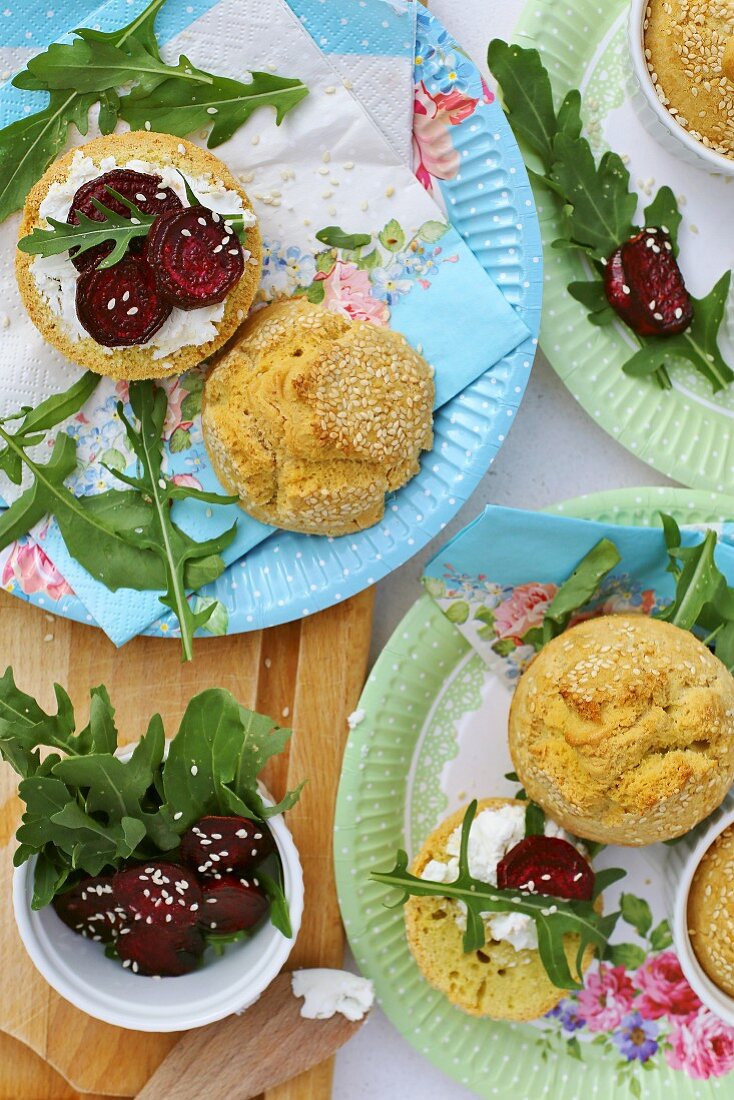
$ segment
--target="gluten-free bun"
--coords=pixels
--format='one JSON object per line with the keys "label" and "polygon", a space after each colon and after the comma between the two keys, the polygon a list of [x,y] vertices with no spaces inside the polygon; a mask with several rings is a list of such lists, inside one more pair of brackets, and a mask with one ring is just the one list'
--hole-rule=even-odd
{"label": "gluten-free bun", "polygon": [[720,804],[734,779],[734,679],[722,663],[690,632],[647,616],[621,614],[590,619],[570,629],[545,646],[520,679],[512,703],[509,722],[509,746],[515,769],[529,797],[543,807],[547,814],[574,835],[605,843],[640,846],[684,835]]}
{"label": "gluten-free bun", "polygon": [[238,495],[243,509],[262,522],[298,532],[334,536],[356,532],[376,524],[384,514],[385,494],[402,486],[418,472],[421,451],[431,448],[434,389],[431,369],[401,335],[388,329],[353,320],[301,298],[280,301],[252,314],[231,347],[209,375],[205,386],[202,415],[203,436],[215,471],[228,492]]}

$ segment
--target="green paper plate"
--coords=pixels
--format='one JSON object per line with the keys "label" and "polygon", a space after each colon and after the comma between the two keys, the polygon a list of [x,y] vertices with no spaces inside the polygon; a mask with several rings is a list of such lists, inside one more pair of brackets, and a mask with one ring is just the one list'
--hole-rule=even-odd
{"label": "green paper plate", "polygon": [[[448,812],[474,794],[511,795],[517,787],[498,777],[511,769],[502,719],[509,706],[510,694],[426,594],[419,599],[395,631],[375,665],[360,700],[345,753],[336,812],[334,853],[340,905],[351,947],[362,970],[375,982],[379,1003],[397,1029],[441,1070],[489,1100],[573,1100],[643,1095],[650,1100],[709,1098],[732,1089],[731,1078],[719,1077],[698,1081],[669,1068],[662,1054],[646,1066],[623,1060],[611,1041],[581,1044],[582,1062],[572,1033],[562,1032],[557,1020],[540,1027],[471,1019],[425,983],[406,948],[402,910],[384,908],[385,889],[369,881],[370,870],[392,866],[398,847],[414,855],[424,838]],[[673,514],[680,523],[715,525],[734,516],[734,499],[693,491],[662,488],[603,493],[572,500],[552,509],[571,516],[637,525],[654,522],[658,508]],[[644,896],[652,876],[659,875],[661,847],[637,850],[624,889]],[[481,788],[488,770],[492,773],[491,789]],[[452,804],[444,791],[452,790]]]}
{"label": "green paper plate", "polygon": [[[588,323],[585,309],[566,292],[569,282],[588,278],[589,270],[575,253],[550,249],[550,243],[560,235],[560,206],[544,187],[535,187],[535,194],[545,251],[544,302],[540,343],[553,368],[588,414],[637,457],[685,485],[724,492],[734,489],[734,384],[714,396],[707,381],[681,361],[670,369],[674,389],[662,392],[652,381],[629,378],[620,369],[636,348],[621,322],[601,329]],[[627,21],[630,0],[528,0],[513,37],[520,45],[538,48],[560,98],[571,87],[582,88],[587,134],[597,156],[608,144],[628,157],[632,181],[646,204],[659,185],[667,182],[682,199],[681,262],[689,286],[698,297],[706,293],[732,262],[734,251],[734,225],[725,213],[731,209],[730,181],[684,162],[659,144],[644,126],[629,55]],[[720,342],[725,358],[734,365],[732,342],[734,308],[730,299],[728,318],[723,322]]]}

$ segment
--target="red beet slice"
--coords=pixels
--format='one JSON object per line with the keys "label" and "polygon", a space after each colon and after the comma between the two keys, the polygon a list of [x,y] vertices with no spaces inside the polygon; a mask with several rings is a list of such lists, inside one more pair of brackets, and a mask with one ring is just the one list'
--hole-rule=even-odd
{"label": "red beet slice", "polygon": [[159,294],[153,273],[142,256],[127,255],[111,268],[99,269],[91,267],[82,272],[77,281],[76,308],[81,325],[98,344],[109,347],[117,347],[144,344],[159,330],[171,312],[171,305]]}
{"label": "red beet slice", "polygon": [[255,879],[245,879],[230,875],[202,883],[203,899],[201,925],[205,930],[220,933],[230,933],[253,928],[267,912],[269,905],[268,898]]}
{"label": "red beet slice", "polygon": [[117,943],[117,950],[124,967],[131,969],[133,973],[150,976],[155,975],[166,977],[178,976],[188,973],[197,966],[205,948],[205,942],[197,928],[177,928],[173,926],[166,929],[142,924],[134,927],[120,937]]}
{"label": "red beet slice", "polygon": [[160,291],[178,308],[189,310],[221,302],[242,276],[244,269],[244,254],[237,235],[226,227],[220,215],[202,206],[195,206],[165,213],[156,219],[147,237],[145,255],[154,271]]}
{"label": "red beet slice", "polygon": [[244,871],[260,862],[275,850],[275,845],[271,832],[264,824],[238,816],[219,816],[211,815],[203,818],[183,835],[180,848],[181,858],[202,876],[212,876],[238,870]]}
{"label": "red beet slice", "polygon": [[56,896],[53,900],[53,906],[57,914],[64,923],[74,931],[88,938],[104,942],[110,942],[118,936],[122,928],[127,926],[128,911],[120,906],[114,894],[113,876],[96,876],[83,879],[70,889]]}
{"label": "red beet slice", "polygon": [[590,865],[571,843],[561,838],[536,835],[525,838],[512,848],[497,865],[497,884],[502,889],[516,889],[573,900],[583,900],[588,901],[592,899],[595,876]]}
{"label": "red beet slice", "polygon": [[[109,209],[127,218],[131,217],[131,212],[125,205],[111,195],[107,189],[111,188],[135,204],[145,213],[156,215],[171,210],[183,208],[181,201],[171,188],[163,185],[161,176],[125,169],[114,169],[82,185],[75,194],[67,219],[67,224],[78,224],[80,212],[95,221],[103,221],[103,216],[92,203],[93,198],[100,201]],[[70,251],[70,258],[79,271],[95,265],[113,250],[112,242],[105,243],[76,257]],[[133,241],[130,247],[132,251],[140,251],[144,244],[144,237]]]}
{"label": "red beet slice", "polygon": [[193,927],[201,917],[202,893],[196,880],[189,870],[178,865],[164,862],[152,862],[131,867],[116,874],[112,883],[114,896],[119,904],[129,912],[131,925],[142,924],[151,927],[167,929]]}
{"label": "red beet slice", "polygon": [[605,290],[609,303],[622,319],[640,336],[675,335],[689,327],[693,317],[693,305],[672,248],[669,234],[663,228],[649,228],[636,235],[619,247],[608,260],[605,270]]}

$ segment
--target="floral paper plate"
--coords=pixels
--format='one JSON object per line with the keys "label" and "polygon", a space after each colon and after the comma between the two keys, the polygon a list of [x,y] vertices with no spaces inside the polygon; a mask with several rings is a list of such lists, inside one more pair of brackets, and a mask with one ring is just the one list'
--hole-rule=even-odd
{"label": "floral paper plate", "polygon": [[[518,787],[503,777],[512,769],[505,734],[511,691],[485,664],[427,594],[422,596],[400,624],[376,664],[363,693],[346,750],[337,806],[334,849],[340,903],[350,943],[361,969],[375,981],[380,1005],[404,1036],[441,1069],[485,1098],[575,1100],[583,1097],[705,1098],[731,1095],[734,1069],[734,1031],[702,1007],[680,972],[666,918],[661,879],[666,847],[604,851],[598,862],[626,867],[624,916],[617,926],[613,960],[593,967],[582,992],[569,996],[538,1025],[500,1023],[468,1017],[424,982],[407,949],[402,909],[383,908],[384,888],[369,882],[369,871],[392,866],[398,847],[412,855],[439,821],[472,797],[512,795]],[[569,516],[632,525],[653,524],[658,508],[671,513],[681,524],[717,526],[725,541],[734,542],[734,499],[681,490],[651,489],[599,494],[568,502],[553,509]],[[632,577],[621,577],[605,595],[609,610],[654,608],[656,593],[642,590]],[[502,594],[508,628],[532,615],[532,607],[513,593]],[[451,594],[470,596],[470,579],[450,577]]]}
{"label": "floral paper plate", "polygon": [[[585,309],[566,292],[569,282],[589,278],[582,259],[549,246],[559,235],[559,207],[543,187],[535,189],[546,256],[545,293],[542,346],[553,367],[583,408],[609,433],[636,456],[683,484],[725,493],[734,483],[734,384],[714,395],[707,380],[681,361],[670,370],[673,389],[662,391],[653,381],[630,378],[620,368],[636,349],[621,322],[602,328],[591,326]],[[734,222],[731,218],[731,180],[685,162],[659,145],[644,127],[637,110],[627,28],[629,0],[528,0],[516,28],[515,39],[521,46],[538,48],[559,98],[571,87],[582,90],[585,131],[596,155],[610,146],[627,160],[633,183],[645,203],[664,182],[672,186],[684,218],[680,233],[681,263],[690,291],[700,298],[733,263]],[[727,362],[734,367],[734,304],[731,298],[720,335],[720,347]]]}
{"label": "floral paper plate", "polygon": [[[444,527],[475,488],[504,441],[525,390],[536,350],[542,290],[542,255],[534,203],[521,156],[502,111],[473,65],[439,23],[421,9],[417,18],[417,44],[414,145],[418,178],[448,209],[451,220],[533,335],[439,410],[435,418],[435,443],[418,476],[389,502],[383,522],[368,531],[335,540],[276,531],[194,597],[217,605],[206,627],[210,633],[236,633],[271,626],[316,612],[361,591],[404,563]],[[408,241],[393,257],[388,279],[370,281],[369,271],[361,270],[344,279],[349,264],[338,261],[333,274],[319,272],[325,292],[345,301],[355,316],[384,318],[393,300],[412,288],[415,294],[443,260],[440,243]],[[93,618],[37,544],[22,539],[0,555],[0,587],[56,614],[88,623]],[[200,445],[201,374],[194,371],[171,384],[166,440],[169,455],[180,460]],[[84,477],[98,477],[100,461],[115,462],[114,452],[123,433],[112,408],[100,411],[93,429],[79,423],[79,453],[89,459]],[[273,242],[265,251],[264,280],[286,293],[316,274],[301,269],[301,258]],[[169,614],[155,623],[146,633],[175,638],[179,629]],[[180,476],[196,478],[194,459]],[[76,11],[74,26],[84,22],[84,14]]]}

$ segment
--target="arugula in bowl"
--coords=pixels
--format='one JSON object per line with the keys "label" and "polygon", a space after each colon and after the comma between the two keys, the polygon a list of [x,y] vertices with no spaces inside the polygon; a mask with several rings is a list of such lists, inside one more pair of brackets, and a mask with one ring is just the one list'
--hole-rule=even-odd
{"label": "arugula in bowl", "polygon": [[145,733],[132,750],[120,753],[114,710],[104,686],[91,689],[89,722],[78,731],[69,695],[55,684],[56,714],[46,713],[34,698],[17,688],[11,668],[0,679],[0,755],[20,774],[19,795],[25,804],[14,861],[15,867],[34,859],[33,910],[52,903],[61,919],[80,934],[107,944],[107,950],[138,974],[183,974],[198,964],[205,948],[243,938],[253,932],[265,915],[286,938],[292,935],[279,851],[267,821],[293,806],[300,794],[300,786],[273,806],[258,786],[257,775],[271,757],[283,750],[291,733],[263,716],[245,709],[225,689],[208,689],[190,700],[175,736],[167,744],[161,716],[153,715]]}

